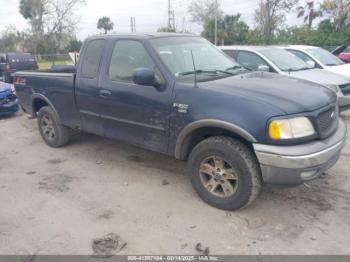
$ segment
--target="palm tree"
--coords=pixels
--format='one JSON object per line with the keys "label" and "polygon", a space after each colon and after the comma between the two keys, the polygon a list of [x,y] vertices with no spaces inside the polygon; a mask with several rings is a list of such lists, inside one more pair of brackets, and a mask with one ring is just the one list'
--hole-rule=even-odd
{"label": "palm tree", "polygon": [[307,23],[309,29],[311,29],[314,18],[315,19],[318,17],[322,16],[322,14],[320,10],[316,10],[314,6],[314,1],[307,0],[305,6],[298,6],[297,9],[298,14],[297,15],[298,18],[303,17],[304,17],[304,22]]}
{"label": "palm tree", "polygon": [[103,29],[105,34],[109,33],[107,32],[113,30],[114,25],[111,21],[109,17],[103,16],[105,17],[103,17],[98,20],[97,27],[99,29]]}

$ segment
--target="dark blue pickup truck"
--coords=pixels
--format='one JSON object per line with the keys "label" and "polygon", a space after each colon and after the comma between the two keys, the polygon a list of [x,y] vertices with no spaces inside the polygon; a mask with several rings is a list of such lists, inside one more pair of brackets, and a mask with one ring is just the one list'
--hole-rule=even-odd
{"label": "dark blue pickup truck", "polygon": [[191,180],[195,189],[203,200],[216,207],[229,210],[241,208],[252,202],[259,195],[263,182],[282,184],[299,184],[317,177],[336,163],[346,139],[346,126],[339,117],[335,92],[316,84],[265,72],[249,72],[204,39],[193,36],[177,34],[138,34],[130,35],[96,36],[87,39],[82,48],[77,66],[72,72],[38,71],[15,73],[15,87],[23,110],[37,118],[40,134],[49,146],[58,147],[65,145],[76,129],[115,139],[173,156],[178,159],[188,160]]}

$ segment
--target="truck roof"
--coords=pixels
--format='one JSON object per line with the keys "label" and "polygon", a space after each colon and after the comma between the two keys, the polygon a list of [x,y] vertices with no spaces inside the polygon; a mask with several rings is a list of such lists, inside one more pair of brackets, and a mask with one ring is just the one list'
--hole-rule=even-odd
{"label": "truck roof", "polygon": [[95,35],[87,38],[87,40],[99,39],[104,38],[106,39],[111,38],[128,37],[138,39],[152,39],[156,38],[173,37],[196,37],[196,36],[191,34],[173,33],[169,33],[158,32],[154,33],[125,33],[105,35]]}

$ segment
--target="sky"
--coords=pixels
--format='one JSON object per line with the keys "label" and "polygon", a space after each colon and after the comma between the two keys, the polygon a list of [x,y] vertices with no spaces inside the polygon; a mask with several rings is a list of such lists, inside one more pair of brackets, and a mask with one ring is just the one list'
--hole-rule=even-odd
{"label": "sky", "polygon": [[[130,16],[135,17],[136,21],[136,32],[155,32],[159,27],[167,25],[167,14],[168,0],[86,0],[86,4],[80,7],[77,13],[80,19],[76,32],[78,38],[82,40],[88,36],[100,33],[96,26],[98,18],[105,16],[109,16],[114,23],[114,32],[130,32]],[[19,30],[23,30],[28,27],[27,21],[21,16],[18,10],[19,0],[0,0],[0,32],[9,24],[13,25]],[[254,9],[256,9],[259,0],[218,0],[225,14],[232,14],[241,13],[244,21],[250,26],[254,27]],[[179,30],[184,29],[193,33],[199,34],[201,30],[200,26],[191,22],[191,18],[187,11],[190,0],[171,0],[176,19],[176,25]],[[301,19],[296,19],[296,12],[290,12],[287,16],[287,25],[295,24],[298,25],[302,23]],[[299,0],[300,4],[304,4],[305,0]],[[322,0],[316,0],[317,3]]]}

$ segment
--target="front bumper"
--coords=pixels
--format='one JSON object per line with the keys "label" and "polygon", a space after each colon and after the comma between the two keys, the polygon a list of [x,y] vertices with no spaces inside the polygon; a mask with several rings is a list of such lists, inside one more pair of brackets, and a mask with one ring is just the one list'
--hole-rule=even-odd
{"label": "front bumper", "polygon": [[15,100],[5,104],[0,105],[0,116],[11,115],[19,111],[18,99],[15,99]]}
{"label": "front bumper", "polygon": [[340,119],[337,131],[330,137],[321,141],[315,141],[307,144],[287,146],[274,146],[270,145],[254,144],[254,150],[260,164],[262,174],[264,182],[278,184],[299,184],[314,179],[334,165],[340,157],[341,150],[346,143],[347,131],[345,123]]}

